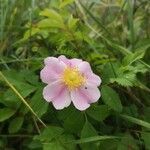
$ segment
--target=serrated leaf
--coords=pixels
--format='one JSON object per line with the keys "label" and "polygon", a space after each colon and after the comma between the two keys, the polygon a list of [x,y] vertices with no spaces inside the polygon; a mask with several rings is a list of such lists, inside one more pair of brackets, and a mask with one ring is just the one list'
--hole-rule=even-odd
{"label": "serrated leaf", "polygon": [[2,122],[8,119],[13,115],[15,114],[16,110],[11,109],[7,108],[1,108],[0,111],[0,122]]}
{"label": "serrated leaf", "polygon": [[122,105],[119,97],[117,93],[111,88],[107,86],[103,86],[101,91],[102,95],[102,99],[106,105],[107,105],[114,110],[118,112],[121,112],[122,110]]}
{"label": "serrated leaf", "polygon": [[17,117],[11,121],[8,128],[9,132],[10,133],[14,133],[18,132],[21,127],[23,123],[24,119],[23,117]]}
{"label": "serrated leaf", "polygon": [[25,32],[23,38],[19,41],[22,42],[30,38],[30,37],[35,35],[36,34],[40,32],[40,29],[38,28],[34,28],[30,29]]}
{"label": "serrated leaf", "polygon": [[121,85],[126,87],[129,86],[134,86],[137,82],[136,76],[134,72],[131,72],[127,73],[120,73],[120,75],[119,76],[115,78],[111,78],[110,81],[112,83],[116,82]]}
{"label": "serrated leaf", "polygon": [[125,87],[132,86],[134,86],[132,85],[134,84],[125,78],[113,78],[109,81],[112,83],[116,82],[120,85]]}
{"label": "serrated leaf", "polygon": [[124,58],[123,63],[125,65],[130,65],[134,62],[141,59],[141,57],[142,59],[145,53],[145,51],[143,50],[139,51],[134,52],[136,53],[129,54]]}
{"label": "serrated leaf", "polygon": [[94,119],[98,121],[103,121],[109,114],[109,110],[108,106],[105,105],[95,106],[96,105],[92,106],[87,110],[87,114]]}
{"label": "serrated leaf", "polygon": [[68,23],[69,30],[70,29],[74,29],[75,28],[78,21],[78,19],[73,18],[72,14],[69,18]]}

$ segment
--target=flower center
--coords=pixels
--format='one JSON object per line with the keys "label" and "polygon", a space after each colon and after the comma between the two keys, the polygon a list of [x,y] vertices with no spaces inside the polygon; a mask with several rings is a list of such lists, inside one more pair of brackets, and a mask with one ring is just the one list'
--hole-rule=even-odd
{"label": "flower center", "polygon": [[77,68],[69,68],[69,67],[65,69],[63,73],[62,79],[65,84],[68,88],[70,90],[74,89],[79,87],[85,83],[85,77],[81,74]]}

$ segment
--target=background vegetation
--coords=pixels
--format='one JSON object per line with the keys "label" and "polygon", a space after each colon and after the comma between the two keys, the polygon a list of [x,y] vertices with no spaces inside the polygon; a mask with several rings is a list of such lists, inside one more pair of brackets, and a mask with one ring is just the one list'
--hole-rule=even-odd
{"label": "background vegetation", "polygon": [[[42,150],[73,150],[77,149],[86,150],[150,150],[150,76],[149,72],[150,68],[150,0],[46,0],[1,0],[0,3],[0,149],[5,150]],[[94,104],[87,110],[83,112],[78,111],[72,106],[60,111],[55,110],[52,105],[47,103],[42,96],[42,90],[44,85],[39,78],[39,73],[43,65],[43,58],[50,56],[58,56],[62,54],[69,58],[80,58],[89,62],[94,72],[102,78],[102,84],[100,88],[102,96],[98,102]]]}

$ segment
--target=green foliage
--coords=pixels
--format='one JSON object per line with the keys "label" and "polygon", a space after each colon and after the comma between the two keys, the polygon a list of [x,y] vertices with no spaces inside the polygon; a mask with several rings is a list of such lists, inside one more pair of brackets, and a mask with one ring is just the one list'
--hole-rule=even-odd
{"label": "green foliage", "polygon": [[[89,123],[87,119],[86,121],[81,132],[81,138],[86,138],[96,136],[97,134],[96,130],[94,128],[90,123],[90,121]],[[94,144],[91,145],[90,143],[86,144],[81,144],[82,149],[85,150],[83,149],[88,150],[92,150],[97,149],[96,145]]]}
{"label": "green foliage", "polygon": [[15,132],[19,131],[19,129],[21,129],[24,119],[23,117],[17,117],[10,122],[8,130],[9,130],[9,133],[17,133]]}
{"label": "green foliage", "polygon": [[94,119],[98,121],[102,121],[106,119],[106,118],[109,114],[110,111],[108,106],[106,105],[102,105],[96,106],[98,105],[94,105],[92,106],[87,110],[87,114]]}
{"label": "green foliage", "polygon": [[123,111],[122,110],[122,105],[119,97],[117,93],[111,88],[107,86],[103,86],[101,91],[102,93],[102,99],[104,102],[106,104],[111,108],[116,111],[119,112]]}
{"label": "green foliage", "polygon": [[[119,0],[115,1],[109,0],[86,0],[82,1],[76,0],[19,0],[1,0],[0,3],[0,83],[0,149],[43,150],[104,150],[127,150],[131,149],[138,150],[143,149],[150,150],[150,94],[150,82],[149,78],[150,62],[150,48],[149,11],[150,5],[148,0],[139,1]],[[59,57],[57,56],[64,55],[69,58],[78,58],[89,62],[92,68],[93,72],[100,76],[102,80],[102,84],[99,88],[101,92],[101,98],[84,111],[79,111],[71,104],[69,107],[62,110],[55,110],[52,105],[44,100],[42,95],[42,91],[45,85],[40,80],[39,75],[42,68],[44,58],[50,56]]]}
{"label": "green foliage", "polygon": [[10,118],[15,112],[16,111],[8,108],[1,108],[0,111],[0,122],[2,122]]}

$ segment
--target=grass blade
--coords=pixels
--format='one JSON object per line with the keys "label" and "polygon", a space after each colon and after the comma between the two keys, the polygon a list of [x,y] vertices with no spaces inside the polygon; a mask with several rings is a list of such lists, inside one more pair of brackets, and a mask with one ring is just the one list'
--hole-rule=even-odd
{"label": "grass blade", "polygon": [[128,121],[139,125],[150,129],[150,123],[147,122],[133,117],[126,115],[121,115],[122,118]]}
{"label": "grass blade", "polygon": [[73,143],[77,144],[86,143],[99,141],[103,140],[116,139],[120,139],[120,137],[114,136],[92,136],[94,137],[85,138],[77,140],[70,141],[67,143]]}

